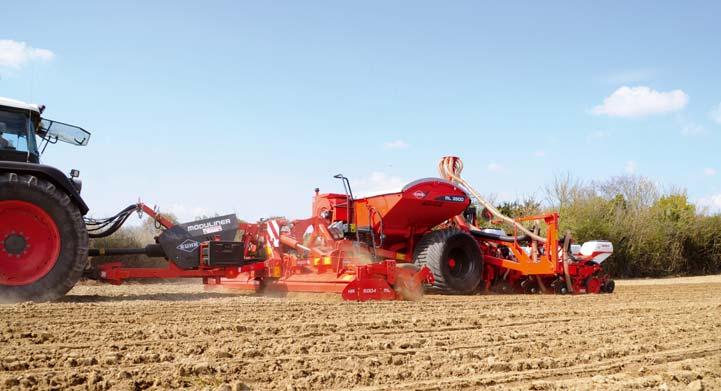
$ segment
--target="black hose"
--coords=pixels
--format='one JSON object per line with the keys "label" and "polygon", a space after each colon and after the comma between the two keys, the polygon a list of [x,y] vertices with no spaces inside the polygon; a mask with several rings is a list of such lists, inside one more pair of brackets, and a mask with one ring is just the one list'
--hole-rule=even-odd
{"label": "black hose", "polygon": [[124,223],[137,208],[137,205],[133,204],[125,208],[113,216],[106,218],[100,219],[86,218],[84,219],[89,238],[103,238],[111,235],[121,228]]}
{"label": "black hose", "polygon": [[373,232],[373,210],[371,206],[367,205],[368,210],[369,228],[369,232],[371,239],[371,246],[372,258],[375,262],[376,256],[376,247],[375,236]]}
{"label": "black hose", "polygon": [[85,220],[86,224],[99,224],[110,221],[114,220],[120,216],[128,213],[133,211],[137,209],[137,205],[136,204],[132,204],[125,208],[115,215],[107,218],[100,219],[88,218],[86,216]]}
{"label": "black hose", "polygon": [[128,214],[116,220],[110,227],[105,229],[106,230],[99,231],[99,229],[89,231],[88,236],[91,238],[101,238],[109,236],[119,230],[130,215]]}
{"label": "black hose", "polygon": [[[369,205],[366,206],[369,210],[369,223],[371,226],[371,235],[373,238],[373,232],[372,228],[373,222],[372,213],[377,214],[379,218],[379,241],[380,239],[379,247],[383,246],[384,237],[383,228],[383,216],[378,210],[373,207]],[[375,240],[373,240],[373,243],[375,247]]]}

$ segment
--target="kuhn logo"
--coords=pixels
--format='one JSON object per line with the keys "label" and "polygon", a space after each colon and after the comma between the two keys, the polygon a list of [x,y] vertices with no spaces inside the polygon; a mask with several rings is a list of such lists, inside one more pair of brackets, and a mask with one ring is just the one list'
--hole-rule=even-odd
{"label": "kuhn logo", "polygon": [[413,195],[415,198],[420,199],[424,198],[426,195],[426,193],[420,190],[418,190],[414,192]]}
{"label": "kuhn logo", "polygon": [[178,250],[187,252],[189,253],[194,251],[199,245],[200,244],[196,241],[191,239],[187,239],[175,248],[179,249]]}
{"label": "kuhn logo", "polygon": [[228,224],[232,221],[229,219],[223,219],[221,220],[217,220],[210,222],[196,224],[188,226],[187,229],[188,232],[193,231],[202,230],[200,229],[205,229],[216,226],[221,226],[227,224]]}

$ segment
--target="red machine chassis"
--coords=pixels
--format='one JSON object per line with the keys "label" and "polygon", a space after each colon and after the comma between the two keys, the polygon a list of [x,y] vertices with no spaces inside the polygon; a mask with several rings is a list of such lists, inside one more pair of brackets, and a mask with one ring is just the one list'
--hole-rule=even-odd
{"label": "red machine chassis", "polygon": [[[206,264],[201,256],[197,267],[188,269],[180,267],[170,260],[166,268],[139,268],[125,267],[119,262],[103,264],[98,269],[100,279],[116,285],[133,278],[201,278],[209,289],[221,287],[260,291],[336,292],[349,301],[413,299],[422,294],[424,284],[433,284],[433,275],[427,267],[413,266],[416,245],[423,236],[435,229],[452,229],[464,231],[475,238],[481,252],[484,266],[481,270],[482,290],[571,293],[598,293],[603,291],[609,278],[597,263],[575,261],[569,252],[569,236],[562,245],[558,233],[559,215],[555,213],[519,218],[513,223],[545,224],[545,240],[526,240],[529,246],[521,246],[518,232],[514,231],[511,238],[496,239],[476,233],[481,231],[462,215],[469,202],[465,192],[450,182],[434,177],[410,183],[402,192],[357,199],[341,194],[315,194],[312,217],[304,220],[267,219],[254,223],[238,223],[239,241],[243,243],[243,260],[231,266],[213,266]],[[137,203],[137,210],[146,214],[166,230],[175,225],[155,210],[142,203]],[[201,251],[217,238],[200,243]]]}
{"label": "red machine chassis", "polygon": [[[355,262],[359,258],[367,258],[371,255],[368,249],[346,240],[335,241],[327,230],[314,219],[310,219],[313,226],[328,240],[323,248],[309,248],[287,235],[272,236],[273,219],[256,224],[240,223],[238,227],[242,234],[245,257],[253,258],[252,254],[260,250],[267,253],[266,260],[254,260],[245,265],[214,267],[205,264],[202,259],[197,268],[182,269],[169,259],[167,267],[150,268],[124,267],[121,262],[104,263],[98,267],[98,277],[105,282],[117,285],[128,279],[157,278],[201,278],[209,288],[220,286],[221,280],[232,281],[232,287],[260,291],[271,288],[275,291],[328,292],[342,293],[343,299],[356,301],[377,300],[414,299],[422,292],[424,283],[433,283],[433,277],[427,268],[412,270],[397,267],[395,259],[386,259],[380,262]],[[143,203],[138,203],[136,207],[167,229],[174,226],[173,222]],[[300,258],[294,254],[283,253],[279,249],[280,243],[315,258]],[[375,249],[375,256],[402,256],[382,249]],[[209,242],[204,242],[200,244],[201,254]],[[265,243],[265,247],[258,249],[258,242]],[[271,243],[277,240],[275,249]]]}

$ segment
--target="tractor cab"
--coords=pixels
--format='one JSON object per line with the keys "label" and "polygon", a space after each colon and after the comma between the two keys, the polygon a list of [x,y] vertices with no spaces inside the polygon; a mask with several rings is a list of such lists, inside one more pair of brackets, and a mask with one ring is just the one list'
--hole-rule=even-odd
{"label": "tractor cab", "polygon": [[0,161],[12,161],[39,164],[40,156],[48,144],[54,144],[60,141],[80,146],[87,145],[90,137],[90,133],[79,127],[47,119],[40,117],[45,107],[0,97]]}

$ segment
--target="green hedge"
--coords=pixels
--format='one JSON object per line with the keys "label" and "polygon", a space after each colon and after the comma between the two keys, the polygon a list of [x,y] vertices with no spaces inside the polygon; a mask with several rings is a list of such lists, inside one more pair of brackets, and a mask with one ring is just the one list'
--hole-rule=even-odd
{"label": "green hedge", "polygon": [[586,184],[573,180],[568,177],[558,179],[546,191],[549,208],[558,210],[561,216],[561,231],[570,230],[577,242],[598,239],[609,239],[614,245],[614,254],[606,263],[607,270],[617,277],[654,277],[674,275],[691,275],[721,273],[721,215],[711,215],[690,202],[683,190],[671,189],[663,192],[651,181],[643,177],[627,176]]}

